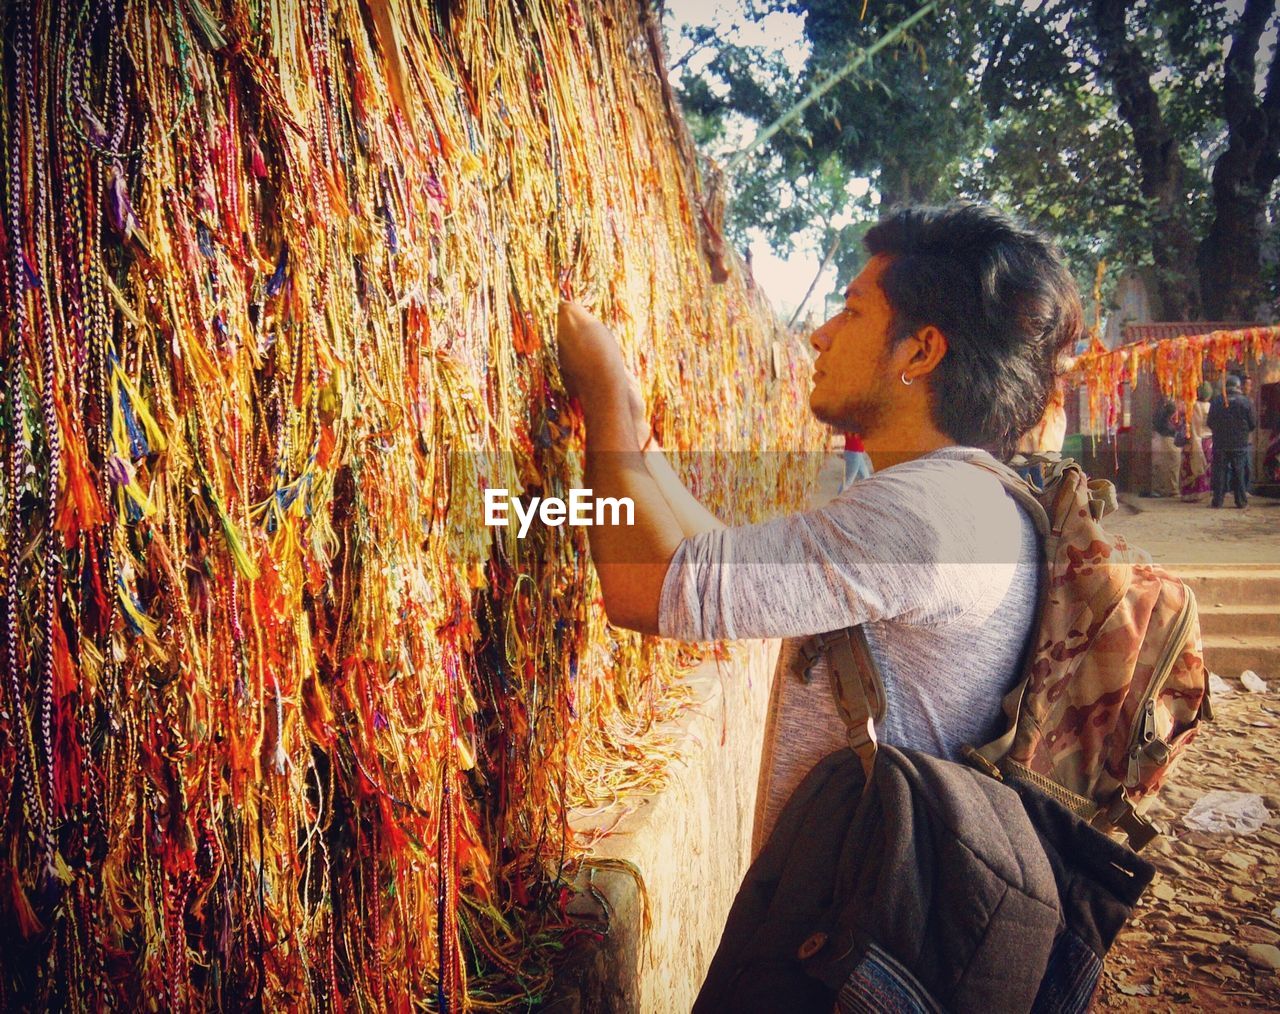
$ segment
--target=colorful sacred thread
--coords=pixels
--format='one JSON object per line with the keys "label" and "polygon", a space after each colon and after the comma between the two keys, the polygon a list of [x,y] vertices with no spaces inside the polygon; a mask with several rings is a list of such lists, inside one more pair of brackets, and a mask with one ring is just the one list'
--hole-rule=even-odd
{"label": "colorful sacred thread", "polygon": [[1077,358],[1066,376],[1066,383],[1087,390],[1089,410],[1088,424],[1092,432],[1114,432],[1121,422],[1124,386],[1134,387],[1142,371],[1153,373],[1158,389],[1188,407],[1196,401],[1198,389],[1204,379],[1204,366],[1206,359],[1223,380],[1229,363],[1259,362],[1269,356],[1280,356],[1280,327],[1265,326],[1182,336],[1154,341],[1144,340],[1108,350],[1096,338],[1092,348]]}
{"label": "colorful sacred thread", "polygon": [[[576,295],[617,328],[667,446],[676,451],[817,448],[821,435],[802,408],[807,369],[740,270],[713,286],[705,250],[716,248],[686,136],[667,105],[652,13],[628,0],[417,4],[399,0],[14,0],[4,8],[0,351],[3,685],[0,701],[0,1007],[211,1009],[483,1009],[526,1006],[546,994],[555,953],[582,932],[563,914],[571,873],[591,843],[568,830],[569,809],[661,783],[673,746],[656,731],[683,703],[676,675],[692,656],[606,626],[581,529],[541,529],[526,539],[482,525],[485,486],[560,496],[580,474],[581,427],[559,384],[552,333],[558,296]],[[747,505],[755,516],[805,501],[809,468],[770,468],[715,495],[709,460],[693,454],[683,467],[716,508]]]}

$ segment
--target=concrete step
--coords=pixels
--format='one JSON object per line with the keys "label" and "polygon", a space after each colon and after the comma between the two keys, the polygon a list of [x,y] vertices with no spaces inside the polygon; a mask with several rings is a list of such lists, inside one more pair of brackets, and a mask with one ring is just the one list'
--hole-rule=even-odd
{"label": "concrete step", "polygon": [[1242,606],[1247,605],[1280,605],[1280,567],[1237,565],[1220,567],[1202,566],[1174,569],[1173,573],[1188,585],[1196,595],[1201,610],[1214,605]]}
{"label": "concrete step", "polygon": [[1226,605],[1209,603],[1199,605],[1199,615],[1202,633],[1206,635],[1270,635],[1280,640],[1280,605],[1255,604],[1251,605]]}
{"label": "concrete step", "polygon": [[1225,677],[1237,677],[1246,669],[1252,669],[1265,680],[1280,680],[1280,635],[1252,635],[1218,634],[1203,636],[1204,657],[1207,668]]}

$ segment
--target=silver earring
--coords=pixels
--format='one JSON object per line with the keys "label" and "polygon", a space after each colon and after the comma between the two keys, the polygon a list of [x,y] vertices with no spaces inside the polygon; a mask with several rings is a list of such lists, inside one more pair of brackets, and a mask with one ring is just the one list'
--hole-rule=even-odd
{"label": "silver earring", "polygon": [[914,381],[912,379],[908,379],[904,370],[900,375],[901,383],[905,386],[911,386]]}

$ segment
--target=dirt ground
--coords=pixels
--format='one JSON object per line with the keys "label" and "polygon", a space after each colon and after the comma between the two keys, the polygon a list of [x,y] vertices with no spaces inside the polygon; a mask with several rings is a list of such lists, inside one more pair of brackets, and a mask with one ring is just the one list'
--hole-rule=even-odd
{"label": "dirt ground", "polygon": [[[1258,672],[1268,683],[1268,693],[1245,693],[1236,674],[1224,677],[1234,692],[1215,698],[1215,719],[1198,738],[1164,790],[1154,815],[1168,833],[1147,851],[1158,869],[1157,877],[1109,955],[1097,1009],[1132,1011],[1197,1010],[1280,1010],[1280,814],[1280,673]],[[1108,527],[1150,552],[1155,560],[1176,573],[1181,564],[1280,564],[1280,501],[1254,497],[1246,510],[1124,496],[1120,510],[1108,520]],[[1183,817],[1201,795],[1214,789],[1259,794],[1271,816],[1259,831],[1240,835],[1200,832],[1183,825]]]}
{"label": "dirt ground", "polygon": [[1132,544],[1148,550],[1155,561],[1176,572],[1178,565],[1194,566],[1208,564],[1251,563],[1280,564],[1280,500],[1253,496],[1245,509],[1235,509],[1229,496],[1226,505],[1217,509],[1209,508],[1207,495],[1195,503],[1166,499],[1153,499],[1121,494],[1118,511],[1104,521],[1107,529],[1124,535]]}
{"label": "dirt ground", "polygon": [[[1167,832],[1143,853],[1157,866],[1158,874],[1108,956],[1096,1007],[1101,1010],[1136,1011],[1193,1010],[1280,1010],[1280,949],[1280,788],[1275,759],[1280,753],[1280,695],[1274,673],[1267,694],[1246,693],[1231,679],[1234,693],[1215,699],[1215,719],[1193,745],[1162,794],[1154,816]],[[1240,836],[1190,830],[1181,820],[1197,799],[1210,790],[1260,793],[1270,816],[1261,830]]]}

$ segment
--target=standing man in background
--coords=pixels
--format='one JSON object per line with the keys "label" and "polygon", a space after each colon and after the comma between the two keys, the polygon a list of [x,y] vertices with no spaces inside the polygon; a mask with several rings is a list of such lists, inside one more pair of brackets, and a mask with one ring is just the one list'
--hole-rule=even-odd
{"label": "standing man in background", "polygon": [[[1253,477],[1255,453],[1255,449],[1252,432],[1251,432],[1246,449],[1244,478],[1246,493],[1251,494],[1253,490]],[[1253,378],[1246,374],[1242,381],[1242,394],[1251,406],[1255,405],[1253,393]]]}
{"label": "standing man in background", "polygon": [[1242,393],[1240,378],[1229,374],[1225,383],[1225,393],[1214,396],[1208,415],[1208,425],[1213,435],[1213,455],[1211,493],[1211,507],[1220,508],[1229,481],[1237,508],[1242,509],[1247,506],[1248,498],[1246,480],[1247,457],[1251,435],[1257,425],[1253,405]]}
{"label": "standing man in background", "polygon": [[1183,451],[1183,461],[1181,489],[1184,502],[1197,502],[1202,495],[1210,490],[1210,472],[1212,457],[1212,434],[1208,427],[1208,414],[1212,398],[1212,387],[1208,382],[1202,382],[1197,391],[1197,399],[1192,408],[1189,429],[1189,440]]}

